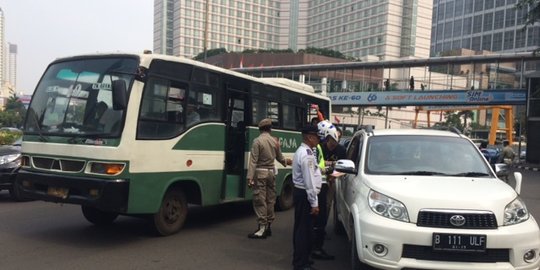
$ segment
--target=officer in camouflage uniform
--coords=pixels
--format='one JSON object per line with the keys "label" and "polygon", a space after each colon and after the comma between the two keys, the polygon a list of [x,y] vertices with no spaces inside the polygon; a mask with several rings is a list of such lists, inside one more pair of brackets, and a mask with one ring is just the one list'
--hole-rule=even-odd
{"label": "officer in camouflage uniform", "polygon": [[271,119],[263,119],[258,123],[260,134],[253,142],[250,154],[247,176],[248,186],[253,189],[253,204],[254,210],[257,216],[258,224],[258,229],[254,232],[248,235],[249,238],[256,239],[263,239],[271,235],[271,231],[270,224],[275,220],[274,207],[276,200],[275,169],[274,160],[276,160],[284,166],[292,164],[292,160],[283,158],[278,139],[271,136],[271,129],[272,123]]}

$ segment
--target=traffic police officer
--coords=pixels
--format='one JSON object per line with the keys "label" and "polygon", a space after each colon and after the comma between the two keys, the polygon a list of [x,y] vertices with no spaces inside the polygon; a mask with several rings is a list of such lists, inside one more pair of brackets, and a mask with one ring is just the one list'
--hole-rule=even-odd
{"label": "traffic police officer", "polygon": [[278,140],[270,135],[272,123],[271,119],[266,118],[259,122],[259,127],[260,135],[254,139],[250,155],[247,176],[248,186],[253,189],[253,204],[254,210],[257,216],[258,224],[258,229],[254,232],[248,235],[249,238],[256,239],[263,239],[271,235],[271,231],[270,224],[275,220],[274,207],[276,200],[275,169],[274,160],[278,160],[283,166],[291,165],[292,161],[283,157]]}
{"label": "traffic police officer", "polygon": [[[326,227],[329,213],[334,193],[333,182],[334,178],[329,175],[333,172],[333,164],[336,159],[330,158],[336,148],[337,148],[339,139],[337,129],[333,124],[326,120],[318,122],[318,132],[321,142],[317,146],[317,161],[322,173],[322,185],[320,193],[318,194],[319,208],[319,214],[315,220],[314,223],[312,259],[328,260],[332,260],[336,257],[327,253],[323,248],[326,236]],[[343,155],[340,154],[341,158],[345,158],[345,151],[343,148]]]}
{"label": "traffic police officer", "polygon": [[317,195],[320,191],[322,179],[321,178],[321,172],[317,163],[315,154],[313,149],[317,146],[320,140],[317,134],[317,127],[312,125],[302,128],[302,134],[303,142],[294,154],[293,161],[293,175],[294,191],[293,195],[295,206],[293,241],[293,265],[295,270],[300,269],[311,269],[309,257],[310,257],[312,245],[313,221],[314,216],[317,216],[319,212],[319,207]]}

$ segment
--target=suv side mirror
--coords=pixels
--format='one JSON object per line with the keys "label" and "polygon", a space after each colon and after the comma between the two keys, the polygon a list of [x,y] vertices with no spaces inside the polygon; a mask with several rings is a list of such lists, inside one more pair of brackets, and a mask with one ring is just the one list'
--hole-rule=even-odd
{"label": "suv side mirror", "polygon": [[338,160],[335,165],[334,170],[338,172],[349,174],[357,174],[357,170],[356,170],[354,162],[351,160],[341,159],[343,160]]}
{"label": "suv side mirror", "polygon": [[127,104],[127,88],[124,80],[116,80],[112,82],[112,86],[113,110],[123,110],[126,108]]}
{"label": "suv side mirror", "polygon": [[508,165],[503,163],[497,163],[492,165],[494,170],[496,174],[499,178],[503,178],[501,177],[507,178],[509,175]]}

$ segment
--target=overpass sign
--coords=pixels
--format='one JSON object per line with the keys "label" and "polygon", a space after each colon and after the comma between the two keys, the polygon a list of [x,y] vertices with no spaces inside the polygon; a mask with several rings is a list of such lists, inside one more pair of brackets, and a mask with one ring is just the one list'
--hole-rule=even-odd
{"label": "overpass sign", "polygon": [[327,95],[332,100],[332,105],[345,106],[431,106],[454,105],[522,105],[526,104],[527,91],[524,89],[503,89],[499,90],[470,90],[466,91],[460,90],[419,91],[366,92],[332,92]]}

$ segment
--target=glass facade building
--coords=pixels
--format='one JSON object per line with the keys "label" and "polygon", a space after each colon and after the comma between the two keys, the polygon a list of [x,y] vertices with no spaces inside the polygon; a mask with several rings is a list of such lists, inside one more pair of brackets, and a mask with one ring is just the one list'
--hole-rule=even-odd
{"label": "glass facade building", "polygon": [[528,9],[516,9],[517,0],[433,0],[433,11],[432,32],[430,50],[430,56],[438,56],[443,52],[463,48],[479,51],[483,50],[504,53],[531,51],[540,46],[540,24],[524,28],[527,13]]}

